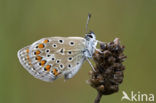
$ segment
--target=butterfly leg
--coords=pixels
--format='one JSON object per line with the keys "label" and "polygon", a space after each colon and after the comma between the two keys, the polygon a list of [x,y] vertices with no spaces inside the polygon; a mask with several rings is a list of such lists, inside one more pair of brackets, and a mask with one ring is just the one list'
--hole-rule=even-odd
{"label": "butterfly leg", "polygon": [[90,65],[93,71],[96,72],[92,64],[88,58],[86,58],[86,59]]}

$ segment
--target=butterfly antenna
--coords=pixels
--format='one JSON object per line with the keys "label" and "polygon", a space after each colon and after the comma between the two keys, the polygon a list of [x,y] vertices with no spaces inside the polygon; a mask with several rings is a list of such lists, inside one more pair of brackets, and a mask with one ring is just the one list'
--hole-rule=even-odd
{"label": "butterfly antenna", "polygon": [[89,12],[86,24],[86,34],[88,31],[88,26],[91,16],[91,14]]}

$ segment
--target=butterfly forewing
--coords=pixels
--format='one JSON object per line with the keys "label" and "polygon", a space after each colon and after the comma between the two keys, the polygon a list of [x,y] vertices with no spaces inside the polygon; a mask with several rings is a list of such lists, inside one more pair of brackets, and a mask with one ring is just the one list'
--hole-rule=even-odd
{"label": "butterfly forewing", "polygon": [[66,79],[70,78],[75,75],[76,72],[78,71],[82,64],[85,58],[83,54],[83,52],[85,49],[85,44],[86,42],[84,38],[78,37],[51,37],[47,38],[43,38],[43,39],[37,41],[30,46],[24,48],[19,51],[18,56],[20,60],[22,65],[35,77],[42,80],[47,81],[52,81],[59,77],[64,75]]}

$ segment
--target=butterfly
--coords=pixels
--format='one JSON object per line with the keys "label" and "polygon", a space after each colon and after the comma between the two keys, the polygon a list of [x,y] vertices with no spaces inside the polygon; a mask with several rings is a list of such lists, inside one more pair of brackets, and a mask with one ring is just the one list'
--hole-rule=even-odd
{"label": "butterfly", "polygon": [[[95,34],[92,32],[90,32],[86,34],[84,38],[82,37],[51,37],[43,38],[37,41],[32,44],[25,47],[19,50],[17,54],[20,62],[25,69],[32,75],[36,78],[47,82],[51,82],[55,80],[60,77],[64,76],[65,80],[71,78],[78,72],[85,60],[87,60],[93,69],[93,67],[91,63],[89,60],[90,57],[91,59],[96,49],[97,42]],[[87,26],[90,16],[90,15],[89,14],[87,21]]]}

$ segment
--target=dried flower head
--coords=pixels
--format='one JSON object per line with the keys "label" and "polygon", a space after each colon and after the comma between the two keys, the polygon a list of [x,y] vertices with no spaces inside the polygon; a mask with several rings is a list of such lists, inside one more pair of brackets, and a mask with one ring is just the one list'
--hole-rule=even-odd
{"label": "dried flower head", "polygon": [[126,57],[123,53],[125,47],[120,44],[119,38],[114,38],[116,39],[112,42],[108,43],[100,43],[100,50],[96,50],[96,51],[93,57],[96,65],[95,67],[95,71],[91,70],[89,73],[90,75],[89,84],[99,92],[97,93],[101,93],[101,95],[108,95],[117,92],[119,89],[119,84],[121,84],[123,80],[124,74],[123,75],[123,71],[125,68],[123,64],[122,64]]}

